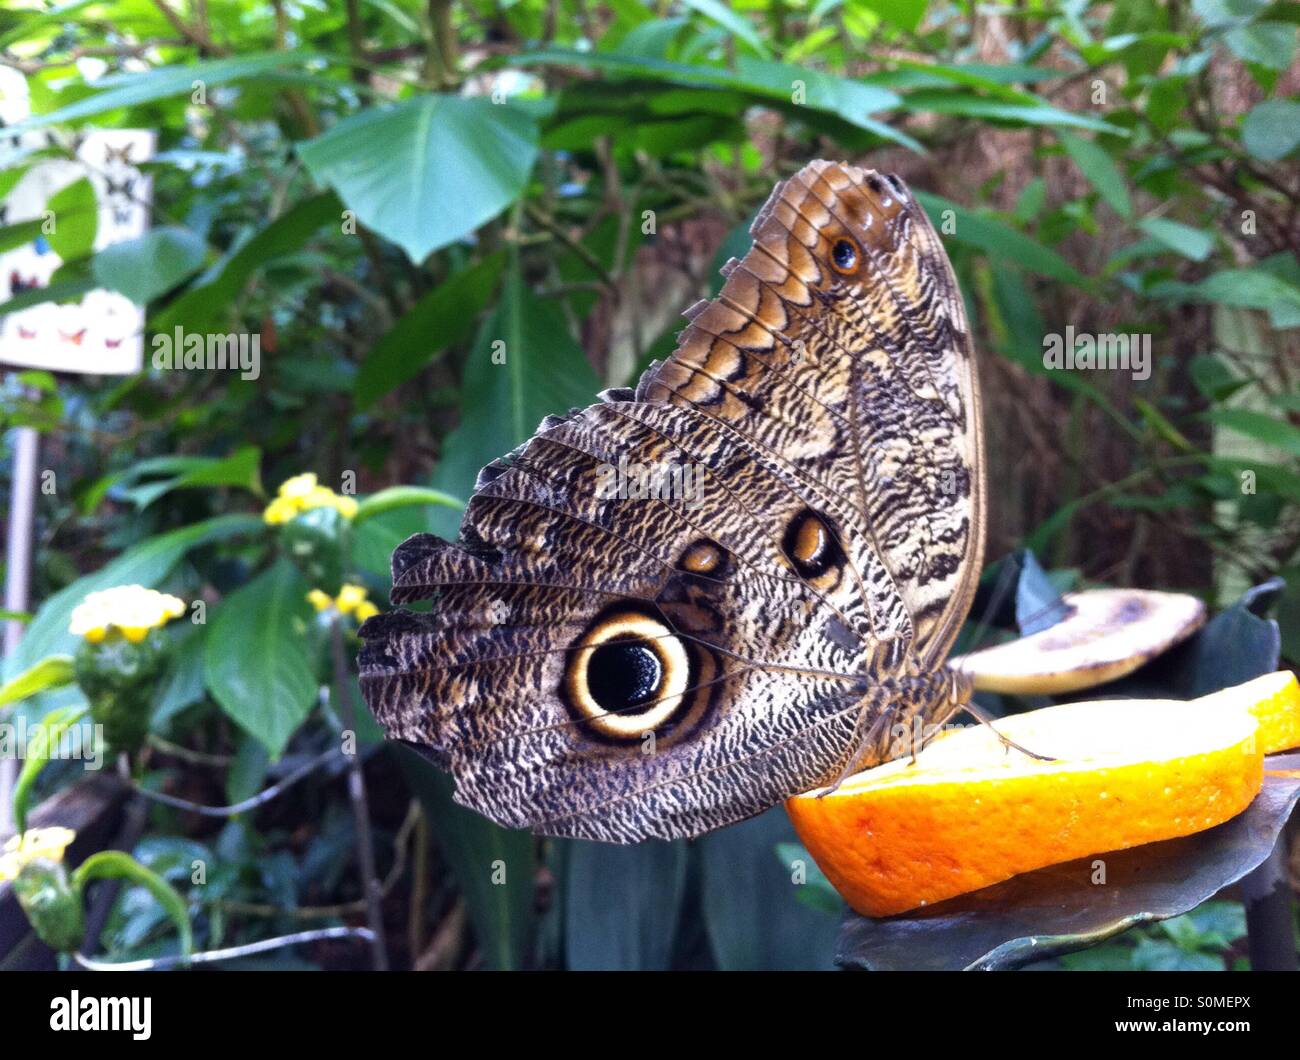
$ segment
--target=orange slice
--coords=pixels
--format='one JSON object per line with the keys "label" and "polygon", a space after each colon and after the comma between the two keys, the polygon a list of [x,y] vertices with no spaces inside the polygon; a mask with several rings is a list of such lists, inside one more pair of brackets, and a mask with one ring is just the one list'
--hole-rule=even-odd
{"label": "orange slice", "polygon": [[1262,785],[1264,752],[1300,742],[1300,689],[1291,675],[1274,674],[1192,702],[1115,700],[1060,705],[1002,719],[995,723],[1004,735],[1053,761],[1039,761],[1004,747],[987,725],[948,730],[912,759],[901,759],[858,774],[821,799],[813,792],[787,800],[786,808],[806,848],[849,904],[864,916],[888,916],[994,884],[1020,873],[1097,853],[1189,834],[1217,825],[1245,809]]}
{"label": "orange slice", "polygon": [[1291,671],[1279,671],[1261,676],[1243,684],[1201,697],[1194,702],[1208,705],[1221,710],[1244,704],[1258,722],[1257,740],[1261,750],[1265,755],[1300,746],[1300,684]]}

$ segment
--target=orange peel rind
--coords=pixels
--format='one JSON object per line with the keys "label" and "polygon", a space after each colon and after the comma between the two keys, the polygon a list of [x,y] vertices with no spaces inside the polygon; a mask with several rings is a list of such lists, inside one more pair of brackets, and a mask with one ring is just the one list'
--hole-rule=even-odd
{"label": "orange peel rind", "polygon": [[900,759],[857,774],[823,798],[815,791],[789,799],[785,806],[803,843],[838,891],[858,913],[875,917],[897,914],[998,883],[1017,874],[1091,855],[1190,834],[1224,822],[1246,808],[1262,786],[1264,753],[1300,743],[1300,688],[1291,674],[1272,674],[1194,701],[1112,700],[1059,705],[1001,719],[994,724],[1005,737],[1053,761],[1040,761],[1006,748],[987,725],[948,730],[912,759]]}

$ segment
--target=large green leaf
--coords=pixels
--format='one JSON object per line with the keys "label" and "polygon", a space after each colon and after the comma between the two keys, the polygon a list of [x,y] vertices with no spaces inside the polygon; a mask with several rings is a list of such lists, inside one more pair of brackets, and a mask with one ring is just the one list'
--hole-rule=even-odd
{"label": "large green leaf", "polygon": [[121,585],[134,584],[155,587],[164,580],[183,556],[192,549],[223,539],[262,531],[266,526],[258,516],[231,514],[203,521],[150,539],[135,546],[97,571],[77,580],[49,598],[41,605],[18,647],[5,661],[5,674],[15,674],[50,654],[72,654],[80,641],[67,631],[72,611],[90,592]]}
{"label": "large green leaf", "polygon": [[441,849],[461,889],[472,922],[483,963],[490,969],[519,969],[526,966],[533,939],[536,864],[535,841],[528,832],[505,829],[452,801],[453,781],[408,747],[394,746],[394,753],[410,788],[421,801]]}
{"label": "large green leaf", "polygon": [[505,259],[504,252],[497,252],[455,274],[427,293],[375,344],[359,368],[354,387],[354,394],[358,405],[364,407],[416,375],[439,355],[471,333],[480,314],[496,289]]}
{"label": "large green leaf", "polygon": [[102,286],[120,292],[138,305],[142,305],[173,288],[195,273],[202,266],[206,252],[205,241],[187,229],[171,226],[154,229],[135,239],[113,243],[97,253],[92,260],[94,280]]}
{"label": "large green leaf", "polygon": [[566,412],[570,407],[590,404],[600,384],[581,350],[567,332],[561,312],[555,302],[540,300],[524,287],[516,262],[508,271],[505,289],[498,307],[482,326],[464,372],[461,423],[446,439],[443,457],[432,484],[454,496],[469,497],[479,469],[528,438],[545,415]]}
{"label": "large green leaf", "polygon": [[226,713],[276,757],[311,710],[317,696],[318,684],[312,668],[310,644],[305,632],[314,612],[306,599],[308,587],[298,570],[288,560],[281,560],[220,603],[206,639],[204,661],[207,687]]}
{"label": "large green leaf", "polygon": [[567,967],[576,970],[664,970],[669,968],[685,889],[688,850],[684,842],[647,841],[629,847],[575,840],[568,845],[568,859],[564,890],[565,910],[565,947]]}
{"label": "large green leaf", "polygon": [[836,918],[799,900],[801,877],[811,878],[808,867],[783,863],[774,854],[780,844],[795,844],[794,832],[782,808],[777,807],[758,817],[704,836],[698,844],[702,859],[702,898],[708,936],[717,965],[724,970],[804,970],[830,967],[837,928]]}
{"label": "large green leaf", "polygon": [[346,118],[318,138],[298,145],[299,155],[316,181],[331,186],[362,223],[403,248],[413,262],[419,263],[433,251],[462,238],[509,206],[522,192],[536,156],[538,135],[533,119],[522,109],[508,103],[497,104],[488,98],[427,94],[410,99],[389,108],[365,110]]}

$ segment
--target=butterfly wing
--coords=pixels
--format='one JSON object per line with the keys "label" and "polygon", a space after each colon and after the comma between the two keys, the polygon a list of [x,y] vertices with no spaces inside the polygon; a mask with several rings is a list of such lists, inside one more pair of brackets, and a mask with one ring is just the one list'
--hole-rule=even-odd
{"label": "butterfly wing", "polygon": [[863,724],[886,721],[894,704],[939,701],[950,686],[919,661],[942,652],[978,561],[982,516],[978,479],[978,412],[961,304],[933,230],[900,186],[847,167],[816,162],[776,189],[754,226],[755,246],[730,272],[718,299],[694,307],[675,355],[647,372],[635,391],[608,392],[599,404],[543,423],[532,440],[482,471],[455,544],[419,534],[395,552],[393,603],[432,599],[429,613],[393,612],[363,626],[362,689],[389,735],[427,748],[455,776],[458,799],[504,825],[619,842],[697,834],[739,820],[833,776],[863,738]]}

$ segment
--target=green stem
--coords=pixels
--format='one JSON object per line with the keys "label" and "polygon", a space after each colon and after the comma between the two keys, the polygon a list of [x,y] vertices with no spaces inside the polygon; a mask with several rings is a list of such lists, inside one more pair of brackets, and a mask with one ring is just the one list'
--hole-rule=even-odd
{"label": "green stem", "polygon": [[188,958],[193,951],[192,930],[185,901],[177,891],[161,877],[122,851],[106,850],[90,855],[73,873],[71,881],[75,890],[80,891],[86,882],[92,879],[123,879],[146,888],[159,902],[175,924],[179,933],[182,958]]}

